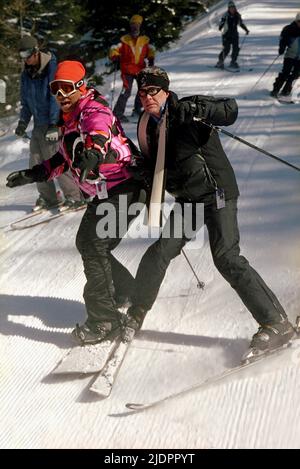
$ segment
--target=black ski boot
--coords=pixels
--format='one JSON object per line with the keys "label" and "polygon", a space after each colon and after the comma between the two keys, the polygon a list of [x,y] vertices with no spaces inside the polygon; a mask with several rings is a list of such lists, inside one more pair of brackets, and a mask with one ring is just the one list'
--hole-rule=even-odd
{"label": "black ski boot", "polygon": [[135,306],[131,305],[127,311],[127,316],[126,327],[133,328],[136,332],[141,329],[144,320],[147,313],[147,310],[140,306]]}
{"label": "black ski boot", "polygon": [[239,64],[235,61],[231,61],[231,62],[229,66],[230,68],[235,69],[239,69]]}
{"label": "black ski boot", "polygon": [[215,66],[215,68],[225,69],[224,68],[224,62],[220,60],[219,60]]}
{"label": "black ski boot", "polygon": [[289,344],[290,340],[296,335],[296,331],[290,322],[286,318],[283,322],[266,325],[259,327],[258,331],[253,337],[248,352],[243,356],[242,363],[248,363],[255,360],[261,356],[282,347],[283,346]]}
{"label": "black ski boot", "polygon": [[126,318],[124,326],[124,329],[122,333],[122,338],[123,342],[130,342],[133,338],[136,332],[138,332],[141,328],[145,317],[147,313],[147,310],[140,306],[130,306],[127,312]]}
{"label": "black ski boot", "polygon": [[276,90],[274,89],[270,92],[270,96],[276,98],[278,97],[278,93],[280,93]]}
{"label": "black ski boot", "polygon": [[123,326],[121,320],[121,314],[120,319],[110,320],[105,320],[97,322],[91,322],[88,320],[82,325],[76,324],[76,326],[72,333],[73,336],[80,345],[89,345],[98,343],[106,340],[112,341],[121,334]]}

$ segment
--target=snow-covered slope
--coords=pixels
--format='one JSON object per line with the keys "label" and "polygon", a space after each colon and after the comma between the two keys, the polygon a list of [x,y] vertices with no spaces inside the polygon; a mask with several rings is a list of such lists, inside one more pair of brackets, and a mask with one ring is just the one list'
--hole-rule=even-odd
{"label": "snow-covered slope", "polygon": [[[125,402],[141,402],[156,399],[220,372],[238,363],[257,325],[234,292],[214,268],[207,241],[201,249],[186,249],[196,272],[207,285],[204,291],[198,290],[192,274],[182,256],[173,261],[160,291],[158,300],[147,317],[142,332],[131,347],[110,398],[101,402],[86,389],[91,377],[76,380],[48,377],[49,373],[71,345],[70,332],[75,323],[83,321],[85,316],[82,294],[84,283],[81,260],[73,243],[82,213],[69,215],[45,225],[19,232],[9,230],[3,226],[28,212],[36,197],[34,185],[10,190],[4,186],[8,172],[28,166],[28,144],[16,139],[11,130],[0,142],[0,190],[1,204],[0,259],[1,263],[0,364],[0,447],[7,448],[224,448],[300,447],[300,385],[299,356],[267,371],[254,368],[251,374],[237,376],[202,392],[194,392],[146,413],[123,417],[115,415],[123,411]],[[260,82],[256,82],[277,54],[279,34],[283,26],[292,21],[299,7],[298,0],[246,1],[236,2],[251,33],[245,40],[240,57],[241,73],[235,74],[213,69],[222,43],[216,25],[228,2],[221,2],[203,19],[190,24],[174,48],[159,55],[156,63],[170,71],[172,89],[180,95],[199,94],[229,95],[237,98],[240,110],[237,122],[229,130],[300,167],[299,104],[287,106],[272,100],[267,94],[282,63],[280,58]],[[236,172],[241,194],[239,206],[242,251],[276,293],[293,321],[299,313],[300,254],[299,249],[300,225],[300,174],[227,137],[222,137],[223,144]],[[148,242],[125,240],[115,254],[134,272]],[[135,139],[134,127],[131,123],[126,130]],[[109,96],[109,82],[102,90]]]}

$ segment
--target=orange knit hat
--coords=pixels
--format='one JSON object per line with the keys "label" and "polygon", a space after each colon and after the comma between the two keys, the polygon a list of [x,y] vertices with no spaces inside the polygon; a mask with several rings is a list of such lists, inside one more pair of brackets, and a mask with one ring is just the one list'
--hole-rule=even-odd
{"label": "orange knit hat", "polygon": [[141,25],[143,21],[143,17],[140,15],[136,14],[132,16],[130,20],[130,23],[133,23]]}
{"label": "orange knit hat", "polygon": [[[65,60],[67,61],[60,62],[57,67],[55,74],[54,80],[68,80],[72,81],[76,83],[84,79],[86,72],[85,68],[79,61]],[[86,85],[84,83],[79,89],[81,92],[86,90]]]}

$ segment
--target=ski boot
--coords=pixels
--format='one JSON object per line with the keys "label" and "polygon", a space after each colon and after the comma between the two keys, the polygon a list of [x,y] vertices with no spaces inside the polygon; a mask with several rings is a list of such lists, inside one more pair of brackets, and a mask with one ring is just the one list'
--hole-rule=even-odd
{"label": "ski boot", "polygon": [[141,329],[143,322],[147,313],[147,310],[141,306],[137,306],[131,305],[133,306],[130,306],[127,312],[126,328],[127,327],[129,327],[137,331]]}
{"label": "ski boot", "polygon": [[224,62],[223,62],[219,60],[215,66],[215,68],[224,69]]}
{"label": "ski boot", "polygon": [[135,334],[137,332],[141,329],[144,319],[147,313],[147,310],[140,306],[130,306],[127,312],[127,316],[125,320],[124,329],[122,335],[122,342],[130,342]]}
{"label": "ski boot", "polygon": [[282,96],[286,97],[291,95],[291,90],[287,89],[283,89],[280,94]]}
{"label": "ski boot", "polygon": [[278,97],[278,91],[273,89],[270,93],[270,96],[276,98]]}
{"label": "ski boot", "polygon": [[75,200],[67,197],[61,206],[59,210],[61,212],[69,210],[76,210],[86,205],[86,201],[84,200]]}
{"label": "ski boot", "polygon": [[121,334],[123,327],[121,322],[121,318],[113,320],[109,321],[110,320],[105,321],[93,322],[93,323],[88,320],[82,325],[76,324],[76,328],[72,331],[72,335],[80,345],[90,345],[105,341],[112,341]]}
{"label": "ski boot", "polygon": [[269,324],[259,327],[258,331],[253,337],[249,349],[243,357],[242,361],[243,365],[254,361],[262,356],[282,347],[289,344],[291,339],[294,337],[297,331],[287,319],[284,319],[284,321],[279,323]]}
{"label": "ski boot", "polygon": [[49,210],[60,207],[62,203],[61,199],[58,199],[57,201],[50,203],[52,202],[49,202],[41,196],[40,195],[36,201],[35,205],[32,210],[34,212],[42,210]]}
{"label": "ski boot", "polygon": [[129,121],[128,117],[124,115],[119,117],[119,121],[122,123],[128,123]]}
{"label": "ski boot", "polygon": [[231,61],[230,65],[229,66],[230,68],[235,69],[239,69],[239,64],[236,62]]}

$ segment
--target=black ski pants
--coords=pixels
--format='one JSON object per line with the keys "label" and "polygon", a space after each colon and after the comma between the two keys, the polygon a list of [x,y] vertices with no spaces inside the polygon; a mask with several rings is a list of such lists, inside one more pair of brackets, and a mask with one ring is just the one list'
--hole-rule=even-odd
{"label": "black ski pants", "polygon": [[[123,87],[116,103],[113,110],[114,114],[119,118],[123,117],[126,107],[127,101],[131,95],[133,83],[136,78],[137,77],[133,75],[126,74],[122,75]],[[142,106],[141,101],[138,94],[136,94],[134,104],[134,110],[137,114],[141,113]]]}
{"label": "black ski pants", "polygon": [[[81,255],[84,267],[85,276],[87,281],[83,293],[89,324],[94,324],[98,322],[116,319],[118,316],[115,300],[115,294],[120,296],[129,295],[135,281],[130,273],[110,252],[120,243],[122,237],[127,233],[120,225],[120,217],[123,216],[127,226],[136,216],[128,215],[128,207],[133,203],[139,201],[140,191],[138,187],[125,194],[114,193],[114,195],[110,195],[108,199],[100,200],[96,198],[89,203],[80,225],[76,239],[76,245],[78,250]],[[108,217],[108,210],[101,214],[97,214],[97,209],[108,206],[103,206],[104,203],[109,204],[111,216]],[[125,199],[125,203],[120,204],[120,198],[121,194]],[[108,231],[108,224],[112,230],[110,234]],[[103,232],[102,226],[105,226],[105,232]]]}
{"label": "black ski pants", "polygon": [[224,35],[222,38],[223,48],[218,58],[220,62],[224,62],[225,58],[226,58],[230,51],[231,46],[232,47],[231,56],[231,62],[236,62],[237,59],[239,54],[239,35],[229,36]]}
{"label": "black ski pants", "polygon": [[[260,325],[278,322],[287,315],[276,297],[256,271],[250,266],[248,260],[240,254],[239,239],[239,232],[237,220],[237,199],[226,200],[226,207],[218,210],[214,204],[207,204],[204,208],[204,219],[208,232],[211,251],[214,263],[218,270],[236,292],[255,319]],[[135,280],[135,287],[132,304],[141,306],[147,310],[151,309],[163,280],[170,261],[178,255],[188,239],[184,237],[180,238],[174,236],[174,231],[170,230],[170,237],[160,237],[145,253],[140,263]],[[172,211],[170,225],[174,227],[174,214]]]}
{"label": "black ski pants", "polygon": [[282,70],[277,77],[273,85],[273,90],[278,93],[284,85],[284,87],[282,90],[283,93],[287,94],[291,93],[294,81],[299,78],[300,74],[300,60],[289,58],[285,58],[283,64]]}

